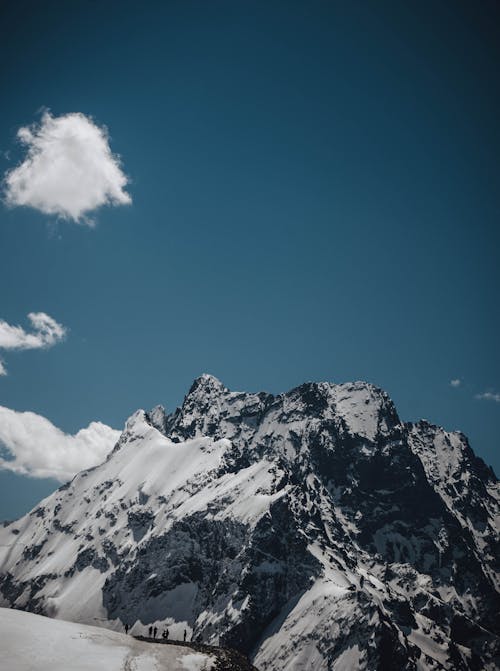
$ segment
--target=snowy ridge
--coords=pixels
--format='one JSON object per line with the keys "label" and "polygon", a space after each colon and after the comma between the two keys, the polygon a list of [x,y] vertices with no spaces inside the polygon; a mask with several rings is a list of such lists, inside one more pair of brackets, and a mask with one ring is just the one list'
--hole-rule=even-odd
{"label": "snowy ridge", "polygon": [[2,643],[2,668],[12,671],[58,671],[95,671],[100,668],[109,671],[122,671],[126,670],[149,671],[208,671],[215,668],[216,658],[181,646],[143,643],[123,634],[92,626],[54,620],[16,610],[0,608],[0,631]]}
{"label": "snowy ridge", "polygon": [[159,406],[150,412],[139,411],[130,418],[115,449],[101,466],[81,473],[21,519],[0,530],[0,603],[60,618],[119,629],[127,622],[137,632],[150,623],[169,627],[172,637],[180,637],[184,629],[197,641],[234,647],[250,655],[261,670],[424,669],[495,669],[499,663],[498,626],[498,483],[493,473],[471,451],[464,436],[425,423],[403,424],[386,392],[366,383],[307,383],[280,396],[232,392],[213,376],[203,375],[194,382],[181,407],[169,415]]}

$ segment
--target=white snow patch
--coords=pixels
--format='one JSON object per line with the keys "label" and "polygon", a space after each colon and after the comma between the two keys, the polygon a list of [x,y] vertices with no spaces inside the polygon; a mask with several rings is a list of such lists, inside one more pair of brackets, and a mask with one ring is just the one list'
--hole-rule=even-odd
{"label": "white snow patch", "polygon": [[334,667],[335,671],[352,671],[360,668],[360,663],[361,659],[359,645],[354,645],[341,653],[335,661]]}
{"label": "white snow patch", "polygon": [[187,655],[180,659],[183,668],[187,671],[208,671],[213,668],[216,660],[212,657],[207,658],[207,656],[201,653],[192,653]]}
{"label": "white snow patch", "polygon": [[122,671],[126,669],[137,671],[207,671],[213,668],[215,657],[199,653],[194,653],[187,647],[172,645],[154,644],[138,641],[127,635],[91,626],[56,620],[12,609],[0,608],[1,668],[10,671],[77,671],[95,671],[100,668],[109,671]]}

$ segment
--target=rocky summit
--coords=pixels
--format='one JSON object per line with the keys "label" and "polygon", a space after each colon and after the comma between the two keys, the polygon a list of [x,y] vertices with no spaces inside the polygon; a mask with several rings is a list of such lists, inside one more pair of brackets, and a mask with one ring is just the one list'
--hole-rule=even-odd
{"label": "rocky summit", "polygon": [[79,474],[24,517],[0,528],[0,604],[62,619],[120,629],[127,623],[134,634],[143,634],[150,625],[169,629],[170,638],[181,639],[185,629],[188,640],[240,650],[262,671],[485,669],[499,668],[499,484],[493,472],[472,451],[465,436],[424,422],[403,423],[386,393],[368,383],[306,383],[282,395],[232,392],[213,376],[203,375],[194,382],[181,407],[169,414],[159,406],[150,412],[138,411],[128,421],[118,443],[103,464]]}

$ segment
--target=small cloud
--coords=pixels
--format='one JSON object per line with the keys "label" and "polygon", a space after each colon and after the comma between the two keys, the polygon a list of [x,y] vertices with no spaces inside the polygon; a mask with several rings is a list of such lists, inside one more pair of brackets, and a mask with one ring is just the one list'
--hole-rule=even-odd
{"label": "small cloud", "polygon": [[476,394],[475,398],[479,400],[487,400],[497,402],[495,403],[500,403],[500,393],[486,392],[480,394]]}
{"label": "small cloud", "polygon": [[[51,347],[63,340],[66,335],[66,328],[44,312],[38,313],[29,313],[28,318],[31,323],[33,331],[29,332],[20,326],[12,325],[3,320],[0,320],[0,349],[11,350],[46,349]],[[0,361],[0,376],[8,374],[2,361]]]}
{"label": "small cloud", "polygon": [[7,470],[34,478],[54,478],[64,483],[80,471],[97,465],[103,462],[118,440],[120,432],[100,422],[93,422],[73,435],[64,433],[43,416],[30,412],[18,412],[0,405],[0,444],[3,448],[4,456],[0,456],[0,469]]}
{"label": "small cloud", "polygon": [[450,382],[450,386],[454,387],[455,388],[459,387],[461,384],[461,380],[457,378],[456,379],[452,379]]}
{"label": "small cloud", "polygon": [[124,190],[128,180],[122,171],[119,158],[111,152],[107,130],[95,124],[91,118],[81,113],[72,113],[56,117],[45,111],[39,124],[19,129],[17,135],[20,141],[27,149],[27,154],[22,164],[4,174],[4,202],[9,206],[28,206],[44,213],[92,226],[93,222],[86,215],[104,205],[122,205],[131,203],[131,196]]}

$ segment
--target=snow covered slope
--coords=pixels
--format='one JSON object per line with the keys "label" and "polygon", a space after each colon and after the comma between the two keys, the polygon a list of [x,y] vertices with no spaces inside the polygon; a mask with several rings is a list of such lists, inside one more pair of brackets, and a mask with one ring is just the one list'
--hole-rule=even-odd
{"label": "snow covered slope", "polygon": [[499,487],[494,474],[473,454],[464,436],[423,423],[403,424],[387,394],[369,384],[308,383],[279,396],[230,392],[215,378],[205,375],[194,382],[181,407],[168,416],[160,406],[149,413],[139,411],[131,417],[116,447],[104,464],[79,474],[23,518],[0,530],[0,597],[4,604],[65,619],[121,629],[125,622],[140,634],[148,623],[169,627],[172,637],[179,638],[185,628],[195,640],[234,647],[252,656],[257,666],[266,671],[369,669],[496,669],[499,663],[498,534]]}
{"label": "snow covered slope", "polygon": [[215,657],[180,646],[144,643],[128,636],[101,628],[52,619],[12,609],[0,608],[0,668],[10,671],[77,671],[172,671],[208,671],[215,668]]}

